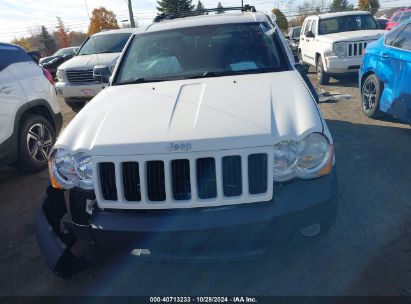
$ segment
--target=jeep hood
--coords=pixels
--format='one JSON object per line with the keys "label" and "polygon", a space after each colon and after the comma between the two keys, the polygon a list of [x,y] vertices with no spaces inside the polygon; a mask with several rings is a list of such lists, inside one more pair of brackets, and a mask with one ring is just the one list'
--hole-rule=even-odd
{"label": "jeep hood", "polygon": [[319,38],[320,40],[325,41],[332,43],[334,42],[353,41],[361,41],[376,40],[378,39],[385,34],[385,30],[360,30],[356,31],[353,31],[336,33],[324,35],[320,35]]}
{"label": "jeep hood", "polygon": [[101,54],[79,55],[74,57],[59,66],[59,69],[65,69],[86,68],[93,68],[98,65],[106,65],[110,67],[115,66],[119,57],[121,53],[105,53]]}
{"label": "jeep hood", "polygon": [[166,149],[171,143],[180,144],[190,143],[193,151],[204,151],[273,145],[281,140],[301,138],[311,132],[323,132],[322,119],[316,104],[297,71],[275,73],[211,78],[115,86],[106,88],[84,107],[61,134],[55,146],[67,149],[73,152],[82,151],[94,156],[101,155],[121,155],[170,153]]}

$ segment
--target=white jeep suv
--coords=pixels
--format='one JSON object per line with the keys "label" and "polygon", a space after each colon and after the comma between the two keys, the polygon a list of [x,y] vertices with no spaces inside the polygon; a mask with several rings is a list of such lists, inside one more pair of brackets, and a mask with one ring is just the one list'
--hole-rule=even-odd
{"label": "white jeep suv", "polygon": [[18,168],[28,172],[35,172],[47,167],[48,156],[59,132],[63,121],[52,78],[49,72],[39,67],[27,53],[19,46],[10,44],[0,43],[0,166],[16,164]]}
{"label": "white jeep suv", "polygon": [[376,40],[383,35],[385,31],[380,30],[372,15],[368,12],[358,11],[348,12],[330,13],[319,15],[306,17],[301,30],[298,56],[301,62],[306,66],[312,65],[316,68],[319,84],[328,84],[331,75],[358,71],[360,67],[363,53],[367,45]]}
{"label": "white jeep suv", "polygon": [[[336,175],[332,137],[317,106],[316,97],[295,67],[293,57],[280,31],[270,16],[245,8],[237,13],[225,8],[226,13],[175,18],[159,15],[157,22],[131,37],[121,57],[108,87],[86,105],[62,133],[53,149],[50,159],[51,183],[36,222],[38,242],[49,266],[58,273],[65,274],[81,269],[70,248],[78,238],[103,246],[121,246],[131,249],[149,249],[153,256],[208,258],[244,255],[264,249],[268,239],[288,237],[297,231],[310,238],[328,230],[336,219]],[[110,72],[102,66],[96,74],[105,79]]]}
{"label": "white jeep suv", "polygon": [[56,85],[57,92],[64,97],[65,101],[72,109],[77,111],[83,107],[85,103],[91,99],[101,91],[104,85],[95,80],[93,76],[93,70],[95,66],[104,65],[108,66],[112,72],[115,66],[123,48],[134,30],[132,29],[120,29],[100,32],[91,36],[85,40],[75,56],[58,67],[56,74],[58,81]]}

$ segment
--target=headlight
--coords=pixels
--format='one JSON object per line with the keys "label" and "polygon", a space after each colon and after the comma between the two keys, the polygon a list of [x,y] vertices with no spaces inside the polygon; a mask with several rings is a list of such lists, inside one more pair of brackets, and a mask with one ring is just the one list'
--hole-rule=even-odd
{"label": "headlight", "polygon": [[64,70],[60,69],[58,69],[56,73],[56,78],[57,76],[58,81],[63,82],[66,80],[66,75]]}
{"label": "headlight", "polygon": [[294,177],[294,168],[297,161],[297,144],[292,141],[283,141],[275,146],[274,149],[273,165],[274,179],[278,181],[282,181],[287,180]]}
{"label": "headlight", "polygon": [[284,141],[274,146],[273,169],[273,174],[274,180],[279,182],[289,180],[296,177],[306,179],[318,177],[330,173],[332,169],[333,159],[333,146],[329,143],[327,138],[323,134],[317,133],[312,133],[299,142],[288,141]]}
{"label": "headlight", "polygon": [[68,189],[78,187],[86,190],[90,190],[94,188],[93,181],[92,162],[91,157],[84,153],[79,153],[72,155],[62,149],[57,149],[51,154],[49,162],[49,167],[51,179],[53,186],[57,188]]}
{"label": "headlight", "polygon": [[333,46],[333,53],[339,57],[344,57],[346,56],[347,48],[347,44],[345,42],[342,42],[338,43],[334,43]]}

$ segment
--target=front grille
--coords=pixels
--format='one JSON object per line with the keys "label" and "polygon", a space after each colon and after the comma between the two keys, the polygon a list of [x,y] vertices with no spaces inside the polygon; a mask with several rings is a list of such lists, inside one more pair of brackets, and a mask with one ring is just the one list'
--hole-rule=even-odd
{"label": "front grille", "polygon": [[92,83],[96,82],[93,76],[93,69],[72,69],[70,70],[66,70],[66,74],[68,82],[71,83]]}
{"label": "front grille", "polygon": [[367,44],[370,42],[360,41],[358,42],[351,42],[347,44],[347,56],[350,57],[358,56],[362,56],[363,52],[367,46]]}
{"label": "front grille", "polygon": [[140,189],[141,185],[140,183],[139,168],[139,164],[136,162],[124,162],[122,167],[123,171],[123,178],[124,196],[127,201],[141,201],[141,193]]}
{"label": "front grille", "polygon": [[215,158],[200,158],[196,160],[197,170],[197,177],[198,197],[201,199],[207,199],[216,198],[217,194],[216,170],[215,165]]}
{"label": "front grille", "polygon": [[172,182],[173,196],[175,200],[189,200],[191,197],[190,171],[189,159],[184,159],[182,160],[173,160],[171,163],[171,173]]}
{"label": "front grille", "polygon": [[267,154],[263,154],[255,154],[249,155],[248,160],[248,170],[249,190],[250,194],[254,194],[265,193],[267,190],[267,169],[266,171],[267,165]]}
{"label": "front grille", "polygon": [[147,187],[148,197],[150,201],[163,201],[166,199],[165,184],[164,161],[148,161],[147,164]]}
{"label": "front grille", "polygon": [[242,194],[242,190],[241,157],[239,156],[227,156],[222,159],[223,173],[223,192],[226,197],[238,196]]}
{"label": "front grille", "polygon": [[103,198],[106,200],[117,200],[116,178],[115,177],[115,167],[113,163],[108,162],[104,162],[99,164],[100,172],[100,179]]}
{"label": "front grille", "polygon": [[[268,183],[269,179],[269,158],[267,153],[248,153],[239,155],[224,155],[213,157],[208,156],[195,158],[153,160],[141,159],[132,160],[128,159],[114,162],[96,162],[99,169],[99,181],[96,185],[96,193],[99,204],[112,204],[107,207],[114,207],[112,203],[118,203],[119,208],[134,208],[167,205],[163,208],[171,208],[181,203],[192,207],[224,204],[226,202],[237,202],[232,199],[237,197],[239,202],[245,202],[249,200],[255,200],[255,197],[264,197],[269,199],[269,190],[272,191],[272,183]],[[118,190],[116,185],[121,185]]]}

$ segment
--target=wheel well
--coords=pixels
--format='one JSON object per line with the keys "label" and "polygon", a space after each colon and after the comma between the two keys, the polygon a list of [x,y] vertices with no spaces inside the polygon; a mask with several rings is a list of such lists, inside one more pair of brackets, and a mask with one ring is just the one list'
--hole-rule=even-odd
{"label": "wheel well", "polygon": [[363,83],[364,81],[369,75],[374,74],[372,71],[370,71],[366,73],[362,76],[360,83],[360,90],[362,93],[361,89],[362,90]]}
{"label": "wheel well", "polygon": [[54,128],[56,127],[48,109],[45,106],[39,105],[28,109],[22,113],[21,117],[23,117],[27,115],[34,114],[40,115],[44,117],[52,124]]}
{"label": "wheel well", "polygon": [[315,65],[317,65],[318,58],[321,57],[320,53],[317,52],[315,55]]}
{"label": "wheel well", "polygon": [[[363,83],[368,76],[372,74],[376,75],[373,71],[369,71],[363,75],[360,82],[360,92],[362,92],[362,89]],[[377,76],[376,76],[381,86],[381,92],[383,92],[384,88],[384,82],[380,81]]]}

